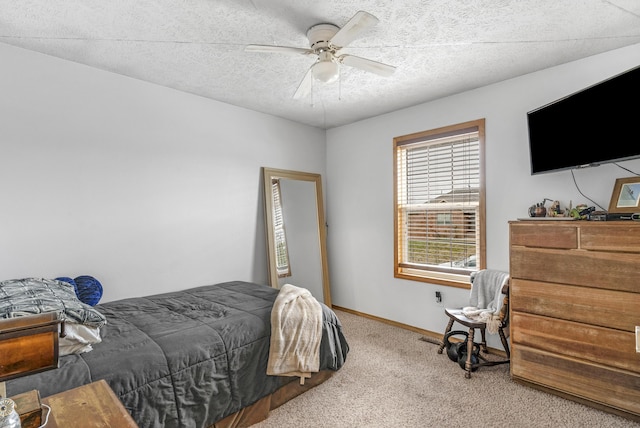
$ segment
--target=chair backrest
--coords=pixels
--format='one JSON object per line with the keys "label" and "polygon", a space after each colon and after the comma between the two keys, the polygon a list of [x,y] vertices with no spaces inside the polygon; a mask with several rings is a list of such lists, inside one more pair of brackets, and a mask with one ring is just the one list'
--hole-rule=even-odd
{"label": "chair backrest", "polygon": [[503,286],[501,291],[504,296],[502,306],[500,310],[499,317],[500,322],[502,327],[508,326],[509,318],[509,280],[508,280]]}

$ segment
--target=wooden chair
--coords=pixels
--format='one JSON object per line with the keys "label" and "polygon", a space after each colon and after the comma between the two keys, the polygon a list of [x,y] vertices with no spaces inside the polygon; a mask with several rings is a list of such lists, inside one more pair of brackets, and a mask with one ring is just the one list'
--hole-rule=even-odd
{"label": "wooden chair", "polygon": [[[465,374],[465,378],[471,378],[471,372],[482,366],[491,366],[510,362],[510,349],[507,341],[509,317],[509,284],[508,279],[501,289],[503,300],[499,315],[498,333],[506,354],[506,358],[495,360],[487,360],[481,353],[489,354],[486,342],[486,335],[487,323],[482,321],[472,319],[465,316],[462,309],[445,309],[445,314],[450,318],[437,352],[441,355],[446,344],[445,339],[447,335],[452,329],[455,323],[460,324],[468,329],[468,335],[466,339],[466,360],[464,366]],[[476,329],[481,332],[481,340],[478,344],[474,342]],[[474,363],[474,347],[479,348],[479,352],[476,353],[477,359]]]}

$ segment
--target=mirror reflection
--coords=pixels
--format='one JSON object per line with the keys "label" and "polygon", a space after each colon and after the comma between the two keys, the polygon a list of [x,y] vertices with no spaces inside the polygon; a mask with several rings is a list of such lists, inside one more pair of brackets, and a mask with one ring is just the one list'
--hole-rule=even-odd
{"label": "mirror reflection", "polygon": [[278,288],[287,283],[308,289],[316,299],[331,307],[331,303],[326,254],[326,237],[321,178],[319,174],[268,168],[263,168],[264,180],[264,193],[270,286]]}

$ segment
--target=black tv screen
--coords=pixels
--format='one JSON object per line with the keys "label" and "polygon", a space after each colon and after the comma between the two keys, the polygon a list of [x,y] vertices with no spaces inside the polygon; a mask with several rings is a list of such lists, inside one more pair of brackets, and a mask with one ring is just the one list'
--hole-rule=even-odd
{"label": "black tv screen", "polygon": [[640,157],[640,133],[638,127],[640,120],[640,65],[597,84],[541,107],[527,113],[531,167],[531,175],[556,171],[597,165]]}

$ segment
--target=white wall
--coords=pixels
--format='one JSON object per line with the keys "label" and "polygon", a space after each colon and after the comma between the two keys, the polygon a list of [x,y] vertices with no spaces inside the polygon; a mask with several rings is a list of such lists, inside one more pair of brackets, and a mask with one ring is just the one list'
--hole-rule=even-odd
{"label": "white wall", "polygon": [[125,297],[137,296],[232,280],[245,280],[268,284],[267,277],[261,177],[261,166],[325,174],[325,131],[73,63],[0,43],[0,254],[0,279],[91,275],[104,285],[103,302]]}
{"label": "white wall", "polygon": [[[435,291],[442,291],[444,305],[450,308],[468,304],[468,290],[393,278],[393,198],[392,141],[394,137],[486,117],[487,264],[489,268],[509,271],[508,244],[508,221],[527,216],[528,206],[547,198],[560,200],[563,205],[584,203],[594,205],[576,190],[570,171],[530,176],[526,112],[605,79],[640,64],[640,44],[628,47],[435,101],[330,130],[327,134],[327,190],[328,252],[333,304],[436,332],[443,332],[447,321],[442,308],[435,303]],[[575,171],[576,181],[584,194],[607,209],[616,178],[631,176],[628,172],[611,164]],[[640,160],[620,163],[640,174]],[[579,142],[569,142],[557,150],[580,150]],[[492,338],[491,345],[498,346],[499,341]]]}

